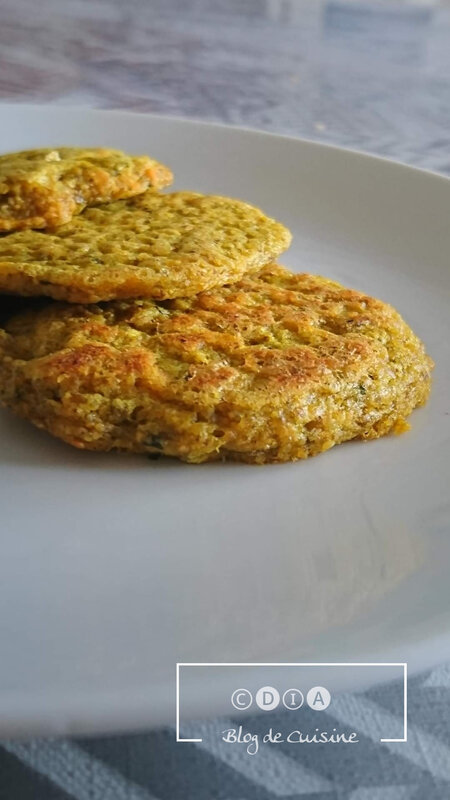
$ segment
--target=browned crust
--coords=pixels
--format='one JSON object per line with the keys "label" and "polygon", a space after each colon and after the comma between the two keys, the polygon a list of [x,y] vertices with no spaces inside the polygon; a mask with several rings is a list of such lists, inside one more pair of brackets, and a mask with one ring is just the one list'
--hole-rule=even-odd
{"label": "browned crust", "polygon": [[56,304],[43,311],[24,313],[9,323],[0,341],[0,391],[3,403],[42,428],[77,447],[94,450],[117,450],[174,456],[191,463],[228,458],[257,464],[306,458],[352,438],[370,439],[405,429],[405,420],[415,407],[424,403],[429,393],[432,362],[418,338],[391,306],[322,278],[309,275],[295,275],[273,264],[235,285],[223,287],[191,298],[158,304],[151,301],[120,302],[88,307],[73,307]]}

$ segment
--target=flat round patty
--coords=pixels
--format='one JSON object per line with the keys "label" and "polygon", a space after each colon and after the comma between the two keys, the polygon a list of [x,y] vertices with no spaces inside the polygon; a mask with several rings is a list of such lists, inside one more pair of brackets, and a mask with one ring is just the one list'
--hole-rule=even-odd
{"label": "flat round patty", "polygon": [[120,151],[104,148],[70,148],[64,147],[23,151],[0,156],[0,232],[34,228],[38,229],[67,223],[87,206],[129,197],[140,193],[151,187],[159,189],[169,185],[173,179],[172,170],[147,156],[131,156]]}
{"label": "flat round patty", "polygon": [[79,448],[124,451],[173,456],[193,463],[227,458],[256,463],[295,460],[319,453],[336,444],[355,437],[369,439],[404,429],[406,416],[429,396],[432,363],[419,340],[393,307],[320,277],[293,273],[271,264],[259,274],[190,299],[175,300],[160,304],[148,300],[124,301],[89,307],[54,304],[42,310],[23,313],[8,323],[0,338],[0,393],[3,403],[41,428]]}
{"label": "flat round patty", "polygon": [[289,246],[292,237],[287,229],[255,207],[234,199],[184,192],[161,195],[150,190],[132,199],[89,209],[66,225],[44,232],[22,231],[0,238],[0,290],[26,295],[44,295],[73,302],[94,302],[120,298],[149,297],[159,299],[189,296],[210,288],[239,280],[247,272],[256,270],[276,257]]}

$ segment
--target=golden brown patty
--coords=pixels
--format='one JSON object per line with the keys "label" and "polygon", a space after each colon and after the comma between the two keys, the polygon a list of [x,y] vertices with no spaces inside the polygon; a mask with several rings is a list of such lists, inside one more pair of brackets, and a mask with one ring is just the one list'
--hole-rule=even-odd
{"label": "golden brown patty", "polygon": [[9,231],[27,228],[42,228],[64,224],[87,206],[129,197],[140,193],[152,186],[157,189],[170,185],[174,176],[167,167],[146,156],[132,156],[116,150],[101,148],[64,148],[29,150],[0,156],[0,231]]}
{"label": "golden brown patty", "polygon": [[267,217],[258,209],[238,200],[186,192],[162,195],[149,191],[132,199],[89,209],[66,225],[46,232],[22,231],[0,238],[0,290],[27,295],[45,295],[74,302],[92,302],[120,298],[149,297],[161,299],[192,295],[215,286],[237,281],[248,271],[255,271],[285,250],[290,243],[291,235],[283,225]]}
{"label": "golden brown patty", "polygon": [[21,314],[8,323],[0,341],[0,392],[3,403],[41,428],[80,448],[163,454],[194,462],[228,458],[257,463],[292,460],[314,455],[353,437],[371,439],[404,427],[404,419],[429,396],[432,362],[421,343],[393,307],[320,277],[293,274],[276,265],[268,265],[259,275],[249,276],[237,284],[161,305],[148,300],[124,301],[89,307],[54,304],[43,310]]}

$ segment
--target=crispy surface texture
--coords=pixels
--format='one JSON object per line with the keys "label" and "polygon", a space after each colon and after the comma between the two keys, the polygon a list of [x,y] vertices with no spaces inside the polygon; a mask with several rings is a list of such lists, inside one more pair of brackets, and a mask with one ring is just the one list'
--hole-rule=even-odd
{"label": "crispy surface texture", "polygon": [[216,286],[237,281],[248,271],[255,271],[276,257],[290,245],[291,235],[283,225],[267,217],[259,209],[238,200],[188,192],[158,194],[151,190],[131,199],[88,209],[66,225],[44,232],[22,231],[0,238],[0,290],[25,295],[45,295],[73,302],[95,302],[113,299],[144,297],[162,299],[193,295]]}
{"label": "crispy surface texture", "polygon": [[56,303],[40,311],[25,312],[9,321],[0,338],[0,390],[3,403],[41,428],[81,449],[126,451],[171,456],[194,463],[228,458],[253,463],[279,462],[307,458],[351,438],[371,439],[406,429],[405,419],[415,407],[424,403],[429,393],[432,364],[421,343],[393,307],[320,277],[293,273],[273,264],[238,283],[188,298],[158,304],[149,300],[123,301],[96,306],[70,306]]}
{"label": "crispy surface texture", "polygon": [[38,229],[67,223],[87,206],[109,202],[141,193],[151,186],[158,190],[171,184],[173,176],[169,168],[146,156],[131,156],[120,151],[104,148],[72,148],[64,147],[23,151],[0,156],[0,232],[32,228]]}

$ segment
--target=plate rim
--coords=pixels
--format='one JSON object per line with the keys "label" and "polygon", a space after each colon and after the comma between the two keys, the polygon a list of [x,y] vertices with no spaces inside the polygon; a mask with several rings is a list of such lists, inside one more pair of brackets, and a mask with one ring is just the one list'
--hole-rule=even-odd
{"label": "plate rim", "polygon": [[214,128],[259,136],[265,138],[281,140],[310,145],[315,147],[348,154],[392,165],[417,173],[440,179],[450,186],[450,176],[437,170],[413,165],[407,162],[360,149],[342,145],[336,145],[323,140],[264,130],[256,127],[238,125],[190,117],[116,108],[103,108],[74,104],[59,104],[45,103],[41,104],[24,102],[6,102],[0,101],[0,113],[6,107],[16,110],[18,108],[25,109],[33,112],[40,111],[58,111],[93,114],[94,116],[115,115],[146,118],[169,123],[181,123],[190,126],[199,126],[207,128]]}

